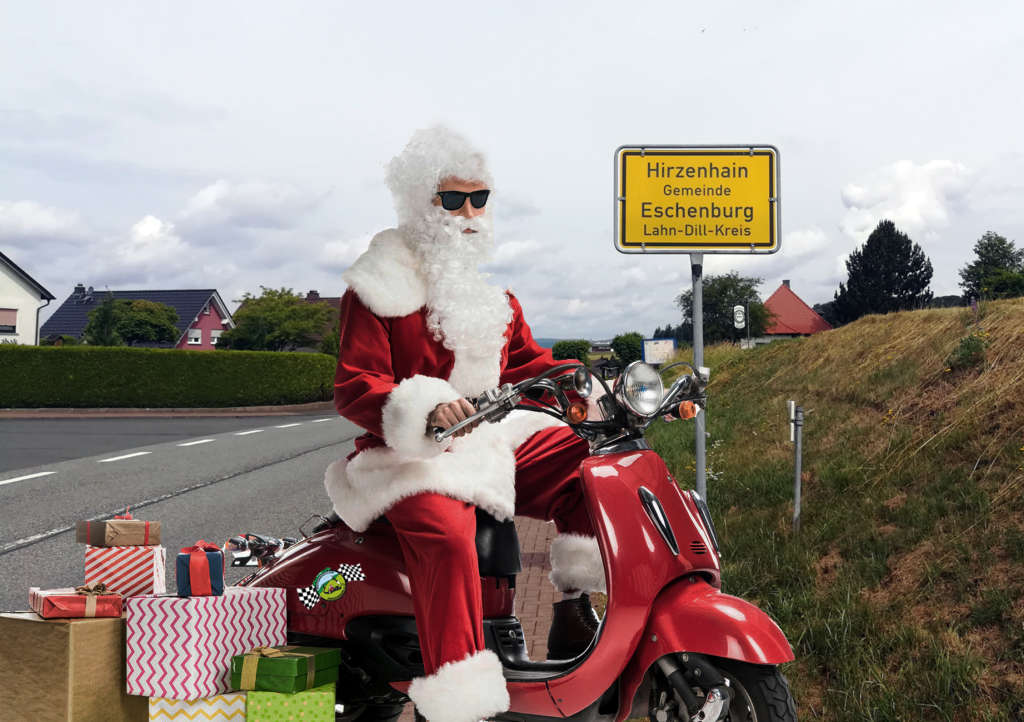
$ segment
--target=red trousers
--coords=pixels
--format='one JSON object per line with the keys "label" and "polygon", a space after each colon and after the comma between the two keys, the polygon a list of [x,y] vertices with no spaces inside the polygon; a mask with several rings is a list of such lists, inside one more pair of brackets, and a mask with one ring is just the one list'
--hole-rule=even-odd
{"label": "red trousers", "polygon": [[[405,499],[393,506],[385,515],[396,531],[403,553],[410,582],[426,676],[432,675],[442,664],[463,659],[469,654],[484,649],[481,590],[475,542],[476,522],[474,505],[428,491]],[[588,445],[565,426],[540,431],[516,450],[516,514],[555,522],[558,531],[593,536],[593,529],[584,502],[578,474],[579,463],[589,454]]]}

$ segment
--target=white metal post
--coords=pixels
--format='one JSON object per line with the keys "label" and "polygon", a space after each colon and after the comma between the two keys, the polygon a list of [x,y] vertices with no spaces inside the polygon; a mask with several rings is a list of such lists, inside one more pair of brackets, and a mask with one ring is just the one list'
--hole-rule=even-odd
{"label": "white metal post", "polygon": [[795,445],[795,468],[794,491],[794,505],[793,526],[794,532],[798,533],[800,529],[801,513],[802,471],[802,432],[804,412],[801,406],[795,406],[794,415],[792,420]]}
{"label": "white metal post", "polygon": [[[699,369],[704,366],[703,328],[702,287],[702,269],[703,253],[692,253],[690,257],[693,287],[692,294],[692,325],[694,366]],[[706,476],[706,456],[705,452],[706,434],[706,410],[698,413],[695,419],[695,448],[696,492],[707,501]]]}

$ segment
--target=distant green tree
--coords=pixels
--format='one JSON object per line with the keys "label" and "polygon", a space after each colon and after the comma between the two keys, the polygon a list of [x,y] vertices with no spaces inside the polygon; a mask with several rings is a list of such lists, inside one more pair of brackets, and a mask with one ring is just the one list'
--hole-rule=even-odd
{"label": "distant green tree", "polygon": [[962,296],[954,295],[935,296],[929,303],[929,308],[942,308],[961,307],[966,305]]}
{"label": "distant green tree", "polygon": [[89,313],[89,320],[83,332],[83,339],[86,344],[97,346],[119,346],[124,344],[123,340],[117,330],[120,315],[117,303],[112,294],[108,294],[104,301],[95,309]]}
{"label": "distant green tree", "polygon": [[234,315],[236,327],[223,333],[217,345],[219,349],[284,351],[312,345],[321,334],[330,314],[330,308],[327,303],[308,303],[291,289],[286,288],[274,289],[261,286],[261,295],[257,296],[247,292],[240,301],[242,305]]}
{"label": "distant green tree", "polygon": [[176,326],[179,318],[176,310],[165,304],[142,299],[122,300],[117,302],[118,314],[117,331],[127,345],[134,345],[138,343],[174,343],[181,336]]}
{"label": "distant green tree", "polygon": [[986,281],[983,287],[984,297],[994,299],[1024,297],[1024,272],[1013,272],[1005,270],[1000,270],[987,277]]}
{"label": "distant green tree", "polygon": [[642,351],[643,335],[637,332],[629,332],[616,336],[612,341],[611,346],[615,355],[623,364],[627,364],[642,358]]}
{"label": "distant green tree", "polygon": [[176,310],[168,305],[141,299],[116,299],[109,293],[102,303],[89,314],[89,321],[83,332],[83,339],[88,345],[108,346],[134,345],[140,343],[173,344],[180,335],[175,325],[179,319]]}
{"label": "distant green tree", "polygon": [[926,307],[933,297],[929,287],[933,271],[931,263],[918,244],[914,243],[906,234],[898,230],[892,221],[882,220],[872,232],[864,244],[852,252],[846,262],[848,277],[846,283],[841,283],[834,296],[835,316],[840,323],[847,323],[868,314],[882,313]]}
{"label": "distant green tree", "polygon": [[577,339],[573,340],[561,340],[555,343],[552,348],[552,354],[555,360],[568,360],[575,359],[587,364],[591,345],[590,341],[583,339]]}
{"label": "distant green tree", "polygon": [[[994,296],[986,288],[991,286],[991,279],[1003,272],[1013,274],[1024,273],[1024,248],[1018,250],[1014,243],[1003,236],[992,231],[987,231],[974,245],[975,260],[958,270],[961,280],[960,285],[964,290],[964,296],[969,300],[992,297],[1008,297],[1006,296]],[[1015,279],[1004,277],[997,282],[1004,291],[1012,290]]]}
{"label": "distant green tree", "polygon": [[[739,304],[748,307],[751,336],[761,336],[771,322],[771,315],[761,302],[756,289],[764,280],[760,278],[740,276],[738,272],[733,271],[726,274],[704,276],[702,280],[703,336],[705,344],[709,344],[734,340],[740,333],[734,326],[733,307]],[[686,290],[676,298],[676,303],[682,311],[685,323],[693,321],[693,303],[692,290]]]}
{"label": "distant green tree", "polygon": [[340,349],[340,329],[337,322],[331,332],[323,336],[319,344],[319,352],[337,357]]}

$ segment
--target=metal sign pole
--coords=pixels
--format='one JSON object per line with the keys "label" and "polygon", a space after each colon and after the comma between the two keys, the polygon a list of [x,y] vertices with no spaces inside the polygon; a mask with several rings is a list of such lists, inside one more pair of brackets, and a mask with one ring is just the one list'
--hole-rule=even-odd
{"label": "metal sign pole", "polygon": [[802,464],[802,432],[804,412],[801,406],[795,406],[792,421],[795,444],[795,468],[794,491],[794,505],[793,526],[794,532],[799,533],[801,518]]}
{"label": "metal sign pole", "polygon": [[[692,326],[694,366],[699,369],[704,366],[703,330],[702,269],[703,253],[691,253],[690,258],[693,285],[692,296]],[[706,477],[706,458],[705,451],[706,435],[705,431],[706,421],[706,411],[700,411],[695,418],[695,447],[696,491],[703,499],[707,500]]]}

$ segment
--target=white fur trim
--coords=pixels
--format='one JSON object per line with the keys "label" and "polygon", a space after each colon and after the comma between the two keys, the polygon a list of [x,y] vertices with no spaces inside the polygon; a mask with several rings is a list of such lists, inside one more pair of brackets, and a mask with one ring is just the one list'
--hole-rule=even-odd
{"label": "white fur trim", "polygon": [[437,405],[461,399],[461,395],[445,380],[419,375],[401,381],[390,393],[382,409],[382,430],[385,443],[397,452],[401,458],[410,460],[434,457],[448,448],[449,443],[438,443],[426,433],[427,418]]}
{"label": "white fur trim", "polygon": [[502,665],[497,656],[488,649],[469,654],[461,660],[444,664],[431,676],[413,679],[408,694],[420,713],[430,722],[473,722],[486,719],[509,709],[510,699],[502,669]]}
{"label": "white fur trim", "polygon": [[584,592],[606,592],[606,585],[603,562],[596,537],[567,533],[558,535],[551,544],[550,553],[552,570],[548,578],[559,591],[577,590]]}
{"label": "white fur trim", "polygon": [[325,472],[325,487],[337,514],[353,530],[362,531],[400,500],[424,492],[435,492],[479,506],[501,520],[512,519],[515,507],[515,449],[539,430],[562,423],[549,416],[534,412],[517,411],[498,424],[483,424],[468,435],[455,439],[449,451],[427,459],[405,460],[393,449],[383,447],[364,450],[349,462],[342,459],[331,464]]}
{"label": "white fur trim", "polygon": [[416,258],[397,229],[387,229],[375,235],[366,251],[343,273],[342,278],[357,294],[362,302],[378,317],[401,317],[416,312],[426,304],[427,294],[425,282],[419,270]]}

